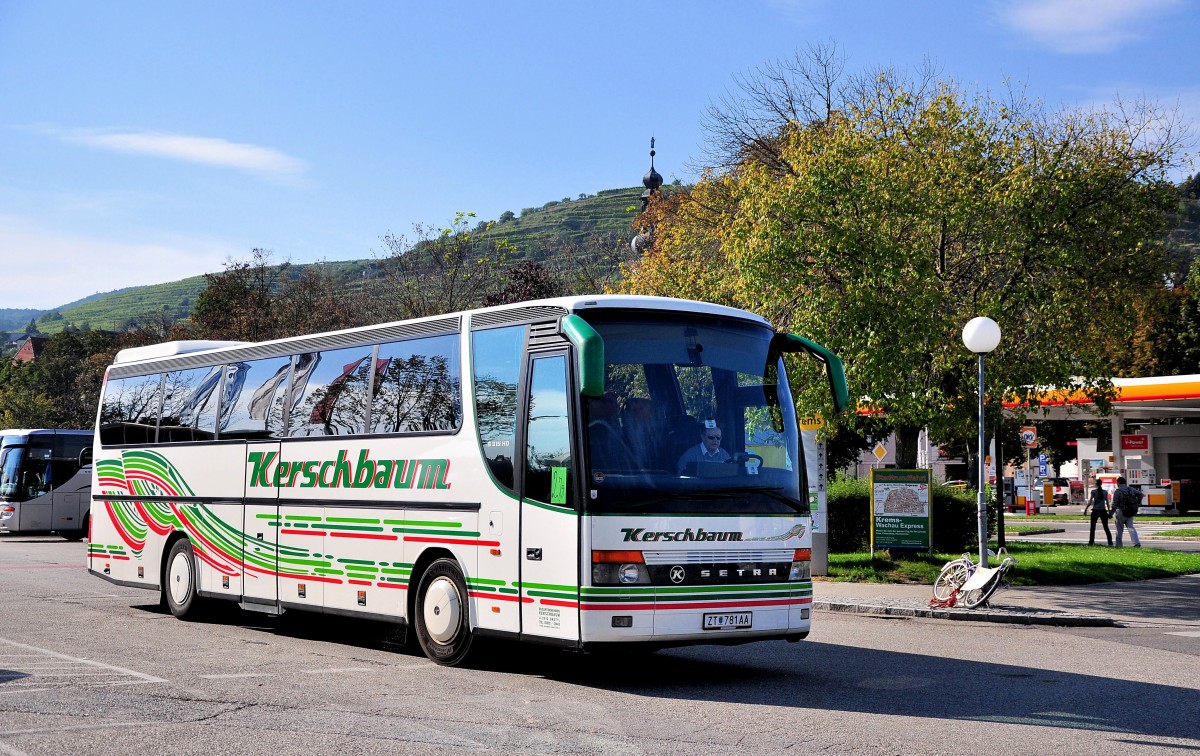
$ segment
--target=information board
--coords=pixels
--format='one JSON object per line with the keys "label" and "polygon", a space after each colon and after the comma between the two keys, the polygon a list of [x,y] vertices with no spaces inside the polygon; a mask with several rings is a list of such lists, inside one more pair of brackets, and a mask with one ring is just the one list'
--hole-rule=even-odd
{"label": "information board", "polygon": [[932,475],[930,470],[875,469],[871,471],[870,483],[871,529],[871,553],[877,548],[900,548],[929,549],[931,545],[931,507],[930,498]]}

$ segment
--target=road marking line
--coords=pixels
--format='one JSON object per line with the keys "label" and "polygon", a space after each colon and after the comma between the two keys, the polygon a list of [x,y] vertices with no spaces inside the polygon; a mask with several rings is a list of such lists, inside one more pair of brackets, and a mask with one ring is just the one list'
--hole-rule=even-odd
{"label": "road marking line", "polygon": [[64,660],[114,671],[137,678],[145,682],[154,683],[164,683],[168,680],[125,668],[67,655],[53,651],[17,642],[0,637],[0,643],[4,643],[14,647]]}
{"label": "road marking line", "polygon": [[219,679],[252,678],[257,677],[270,677],[275,676],[274,673],[234,673],[230,674],[199,675],[201,678],[214,680]]}
{"label": "road marking line", "polygon": [[0,753],[6,754],[6,756],[27,756],[27,753],[6,745],[2,742],[0,742]]}
{"label": "road marking line", "polygon": [[1200,631],[1180,631],[1176,632],[1168,632],[1164,634],[1186,637],[1193,637],[1200,638]]}
{"label": "road marking line", "polygon": [[308,674],[318,674],[354,672],[371,672],[376,670],[374,668],[356,667],[348,667],[344,668],[335,668],[308,670],[302,670],[303,673]]}

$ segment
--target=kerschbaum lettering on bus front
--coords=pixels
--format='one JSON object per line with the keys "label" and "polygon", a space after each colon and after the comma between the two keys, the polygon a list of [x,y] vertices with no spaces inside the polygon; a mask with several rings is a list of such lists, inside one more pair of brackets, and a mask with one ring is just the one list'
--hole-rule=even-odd
{"label": "kerschbaum lettering on bus front", "polygon": [[451,484],[447,479],[450,465],[449,459],[371,459],[369,450],[363,448],[354,461],[347,450],[339,450],[336,459],[298,460],[281,460],[277,451],[258,451],[247,454],[247,464],[249,468],[250,487],[269,488],[354,488],[449,489]]}

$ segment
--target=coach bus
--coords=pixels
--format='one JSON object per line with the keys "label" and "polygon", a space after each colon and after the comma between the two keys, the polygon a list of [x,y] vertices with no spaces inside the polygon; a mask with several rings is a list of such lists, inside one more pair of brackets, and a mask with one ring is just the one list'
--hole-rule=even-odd
{"label": "coach bus", "polygon": [[[434,662],[451,666],[463,661],[477,635],[533,641],[586,651],[612,644],[677,645],[805,638],[811,624],[811,515],[803,452],[783,355],[795,351],[815,357],[840,409],[848,399],[842,363],[830,351],[800,336],[777,332],[757,315],[713,304],[651,297],[597,296],[551,299],[261,343],[174,342],[121,351],[107,371],[97,421],[89,571],[113,583],[155,590],[176,617],[191,618],[216,599],[270,614],[301,610],[397,622]],[[720,448],[702,458],[698,448],[713,441]]]}
{"label": "coach bus", "polygon": [[93,432],[88,430],[24,429],[0,430],[0,532],[19,533],[56,531],[68,540],[81,540],[86,534],[91,501],[90,497]]}

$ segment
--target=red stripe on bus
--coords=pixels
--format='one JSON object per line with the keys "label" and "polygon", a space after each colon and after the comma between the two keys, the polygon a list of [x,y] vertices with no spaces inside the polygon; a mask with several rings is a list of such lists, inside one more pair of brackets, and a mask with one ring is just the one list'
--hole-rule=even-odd
{"label": "red stripe on bus", "polygon": [[533,599],[526,597],[520,597],[512,595],[489,593],[474,591],[468,591],[470,597],[491,600],[516,602],[523,603],[533,603]]}
{"label": "red stripe on bus", "polygon": [[193,552],[200,560],[210,565],[220,573],[227,576],[234,577],[238,574],[232,566],[221,564],[216,561],[204,551],[194,548]]}
{"label": "red stripe on bus", "polygon": [[108,555],[103,558],[115,560],[121,560],[126,561],[130,560],[130,556],[116,555]]}
{"label": "red stripe on bus", "polygon": [[115,506],[113,502],[110,501],[106,502],[109,517],[121,539],[134,551],[140,552],[145,545],[145,540],[143,539],[139,542],[132,537],[132,535],[127,533],[119,518],[115,512]]}
{"label": "red stripe on bus", "polygon": [[170,508],[183,525],[187,535],[217,555],[221,556],[228,562],[232,564],[237,564],[243,561],[238,559],[207,539],[203,535],[192,523],[187,517],[180,506],[176,502],[171,502]]}
{"label": "red stripe on bus", "polygon": [[378,540],[398,540],[398,536],[387,534],[379,534],[357,533],[332,531],[327,534],[334,537],[355,538],[371,539]]}
{"label": "red stripe on bus", "polygon": [[550,599],[541,599],[540,603],[544,605],[569,608],[579,608],[579,602],[575,601],[569,601]]}
{"label": "red stripe on bus", "polygon": [[288,529],[281,529],[280,533],[283,535],[319,536],[324,536],[328,534],[324,531],[312,531]]}
{"label": "red stripe on bus", "polygon": [[352,585],[359,585],[370,586],[373,584],[368,580],[348,579],[348,583]]}
{"label": "red stripe on bus", "polygon": [[309,575],[302,575],[286,573],[272,573],[268,571],[258,570],[267,574],[275,574],[280,578],[294,580],[301,582],[313,581],[318,582],[338,584],[343,583],[340,579],[321,576]]}
{"label": "red stripe on bus", "polygon": [[432,543],[477,546],[499,546],[501,542],[495,541],[488,541],[465,539],[410,536],[405,536],[404,541],[409,542]]}
{"label": "red stripe on bus", "polygon": [[811,597],[804,598],[769,600],[717,602],[664,602],[660,604],[651,603],[639,604],[632,604],[617,602],[593,604],[580,603],[580,610],[606,610],[610,611],[643,610],[711,609],[732,609],[744,607],[784,606],[809,604],[813,601]]}
{"label": "red stripe on bus", "polygon": [[376,583],[375,585],[378,587],[390,588],[401,589],[406,589],[409,587],[405,584],[391,583]]}

